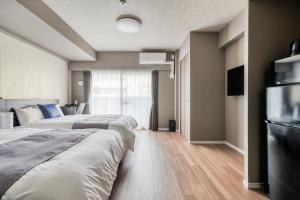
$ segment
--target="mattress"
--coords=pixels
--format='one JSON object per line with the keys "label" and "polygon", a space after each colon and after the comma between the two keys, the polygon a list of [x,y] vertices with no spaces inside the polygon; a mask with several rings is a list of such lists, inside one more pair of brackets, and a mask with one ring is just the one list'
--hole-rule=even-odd
{"label": "mattress", "polygon": [[[98,119],[93,121],[93,123],[97,123],[97,121],[103,123],[107,122],[107,129],[114,130],[121,133],[122,137],[124,137],[127,148],[133,151],[134,149],[134,141],[135,135],[132,131],[137,127],[137,123],[135,119],[129,116],[123,115],[69,115],[61,117],[48,119],[38,120],[28,124],[20,127],[21,128],[27,128],[50,129],[71,129],[75,127],[78,128],[78,126],[73,126],[81,122],[86,122],[91,121],[95,118]],[[86,123],[84,128],[95,128],[92,126],[88,127]],[[113,118],[116,120],[107,120]]]}
{"label": "mattress", "polygon": [[[2,197],[1,200],[31,200],[35,199],[62,200],[104,200],[108,199],[117,173],[118,166],[123,156],[127,149],[124,141],[119,132],[111,130],[97,130],[97,132],[87,137],[77,144],[60,153],[51,159],[36,166],[29,171],[13,184]],[[36,129],[17,129],[13,130],[0,130],[0,145],[14,141],[27,136],[39,133],[46,130]]]}

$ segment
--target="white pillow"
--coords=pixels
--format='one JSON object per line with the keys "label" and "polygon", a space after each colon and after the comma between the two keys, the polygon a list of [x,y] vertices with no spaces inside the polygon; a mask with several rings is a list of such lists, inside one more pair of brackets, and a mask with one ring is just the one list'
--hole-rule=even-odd
{"label": "white pillow", "polygon": [[63,113],[59,104],[56,104],[56,107],[58,111],[61,116],[64,116],[64,113]]}
{"label": "white pillow", "polygon": [[16,108],[14,108],[16,114],[21,126],[39,120],[44,119],[44,116],[39,107],[35,106],[34,107]]}

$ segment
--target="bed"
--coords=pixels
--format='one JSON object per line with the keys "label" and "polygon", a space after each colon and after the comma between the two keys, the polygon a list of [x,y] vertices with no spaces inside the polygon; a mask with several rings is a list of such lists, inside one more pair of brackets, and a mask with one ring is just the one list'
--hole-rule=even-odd
{"label": "bed", "polygon": [[83,129],[90,128],[107,129],[114,130],[121,133],[125,137],[126,144],[129,150],[134,150],[134,141],[135,135],[133,132],[137,125],[135,119],[130,116],[118,115],[68,115],[62,117],[47,119],[38,120],[21,127],[22,128],[28,128],[51,129]]}
{"label": "bed", "polygon": [[[50,119],[43,119],[35,121],[25,125],[20,126],[17,128],[28,128],[51,129],[83,129],[90,128],[107,129],[114,130],[121,133],[122,136],[125,137],[125,141],[128,149],[134,151],[134,141],[135,135],[133,131],[138,125],[136,121],[133,117],[124,115],[69,115]],[[16,108],[22,108],[26,107],[35,106],[39,104],[56,104],[60,103],[58,99],[2,99],[0,102],[0,111],[10,111]],[[14,124],[19,125],[19,122],[15,114],[14,119]]]}
{"label": "bed", "polygon": [[35,129],[15,129],[13,130],[0,130],[0,194],[1,200],[12,200],[53,199],[57,200],[61,199],[68,200],[102,200],[108,199],[117,173],[118,166],[124,155],[127,149],[123,138],[120,133],[112,130],[87,129],[75,130],[67,129],[63,130]]}

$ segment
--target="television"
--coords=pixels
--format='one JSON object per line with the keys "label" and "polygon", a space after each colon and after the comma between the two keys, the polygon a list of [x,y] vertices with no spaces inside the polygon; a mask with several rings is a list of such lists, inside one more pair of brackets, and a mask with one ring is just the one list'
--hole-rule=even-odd
{"label": "television", "polygon": [[227,73],[227,96],[239,96],[244,95],[244,65],[228,70]]}

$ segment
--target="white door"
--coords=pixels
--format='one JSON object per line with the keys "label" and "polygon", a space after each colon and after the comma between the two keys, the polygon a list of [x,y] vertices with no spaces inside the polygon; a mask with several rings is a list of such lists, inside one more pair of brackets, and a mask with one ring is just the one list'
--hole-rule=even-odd
{"label": "white door", "polygon": [[184,80],[185,80],[184,72],[185,72],[184,68],[185,62],[184,57],[180,62],[180,132],[183,136],[185,133],[185,119],[184,121],[185,115],[185,109],[184,111],[185,105],[184,107],[185,98],[184,94],[185,88],[184,84],[185,84]]}
{"label": "white door", "polygon": [[183,134],[186,139],[189,140],[190,124],[190,118],[189,120],[190,112],[190,72],[189,55],[187,54],[180,62],[180,111],[180,126],[181,134]]}

